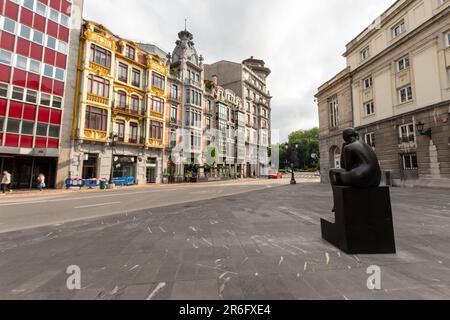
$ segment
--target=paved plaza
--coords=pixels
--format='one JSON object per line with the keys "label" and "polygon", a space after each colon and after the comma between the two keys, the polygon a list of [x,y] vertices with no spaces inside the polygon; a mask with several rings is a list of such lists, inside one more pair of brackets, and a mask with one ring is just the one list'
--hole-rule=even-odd
{"label": "paved plaza", "polygon": [[[0,299],[140,299],[144,300],[179,299],[209,300],[214,299],[272,299],[276,300],[299,299],[450,299],[450,195],[448,190],[432,189],[391,189],[398,255],[348,256],[320,239],[320,217],[331,219],[332,197],[330,186],[313,183],[302,183],[291,187],[284,182],[275,184],[262,185],[256,190],[208,199],[131,212],[124,210],[119,214],[22,230],[0,234]],[[381,268],[381,290],[370,291],[367,287],[367,268],[373,264]],[[81,290],[67,290],[68,266],[79,266],[81,273]]]}

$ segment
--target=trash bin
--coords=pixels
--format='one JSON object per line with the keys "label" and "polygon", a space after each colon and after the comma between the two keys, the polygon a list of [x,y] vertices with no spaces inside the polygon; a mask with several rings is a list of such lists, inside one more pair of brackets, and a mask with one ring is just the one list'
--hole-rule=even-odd
{"label": "trash bin", "polygon": [[101,180],[100,183],[100,189],[102,190],[106,190],[107,188],[107,181],[105,180]]}

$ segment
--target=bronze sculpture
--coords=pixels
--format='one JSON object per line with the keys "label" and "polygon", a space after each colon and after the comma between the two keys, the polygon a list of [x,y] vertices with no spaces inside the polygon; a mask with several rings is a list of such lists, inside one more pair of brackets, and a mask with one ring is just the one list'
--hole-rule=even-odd
{"label": "bronze sculpture", "polygon": [[344,130],[343,135],[345,142],[343,147],[341,161],[344,168],[330,170],[330,178],[333,189],[335,219],[334,223],[321,218],[322,238],[348,254],[392,254],[396,252],[395,240],[389,187],[380,187],[382,173],[376,154],[370,146],[363,142],[359,141],[359,137],[354,128]]}
{"label": "bronze sculpture", "polygon": [[343,169],[330,169],[330,180],[332,185],[339,186],[348,186],[360,188],[367,188],[378,187],[381,182],[381,178],[382,174],[378,159],[373,149],[365,143],[360,141],[357,133],[354,128],[350,128],[343,131],[343,137],[345,141],[342,151],[341,163],[343,164]]}

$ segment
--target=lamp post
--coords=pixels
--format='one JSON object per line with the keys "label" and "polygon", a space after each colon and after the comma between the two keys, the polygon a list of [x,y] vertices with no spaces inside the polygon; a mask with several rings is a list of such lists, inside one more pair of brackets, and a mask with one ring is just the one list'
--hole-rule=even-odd
{"label": "lamp post", "polygon": [[110,139],[111,149],[111,169],[110,173],[109,186],[111,189],[114,188],[113,177],[114,179],[114,148],[118,140],[118,134],[114,133],[111,133]]}
{"label": "lamp post", "polygon": [[[286,149],[286,154],[289,154],[289,158],[291,163],[291,172],[292,176],[291,179],[290,184],[293,185],[297,184],[295,177],[295,173],[294,168],[295,164],[294,163],[294,152],[298,150],[299,146],[300,145],[296,144],[293,146],[289,146],[287,143],[285,147]],[[286,159],[286,163],[288,166],[288,162]]]}
{"label": "lamp post", "polygon": [[428,136],[431,140],[432,138],[432,129],[430,128],[426,130],[425,129],[425,124],[422,122],[418,122],[416,126],[417,126],[417,130],[421,136]]}

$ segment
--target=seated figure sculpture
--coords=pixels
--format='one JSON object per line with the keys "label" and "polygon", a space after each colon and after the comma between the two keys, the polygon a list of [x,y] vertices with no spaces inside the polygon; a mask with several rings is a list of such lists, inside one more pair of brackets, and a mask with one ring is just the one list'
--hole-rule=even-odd
{"label": "seated figure sculpture", "polygon": [[331,169],[330,174],[330,179],[333,187],[335,220],[334,224],[321,218],[322,238],[348,254],[391,254],[396,252],[390,195],[389,187],[380,187],[382,174],[378,159],[373,149],[364,142],[359,141],[359,137],[355,129],[351,128],[343,131],[344,144],[341,157],[342,169]]}
{"label": "seated figure sculpture", "polygon": [[348,186],[360,188],[368,188],[380,186],[382,173],[376,154],[370,146],[363,142],[359,141],[359,137],[355,129],[352,128],[344,130],[343,135],[345,142],[342,150],[341,164],[343,164],[343,169],[330,169],[330,180],[332,185],[339,186]]}

